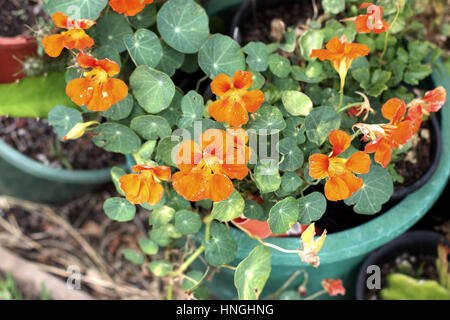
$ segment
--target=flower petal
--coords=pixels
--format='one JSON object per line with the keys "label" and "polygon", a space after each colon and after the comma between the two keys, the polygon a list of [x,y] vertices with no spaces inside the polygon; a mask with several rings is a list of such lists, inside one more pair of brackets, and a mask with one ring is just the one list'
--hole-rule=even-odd
{"label": "flower petal", "polygon": [[77,79],[74,79],[69,82],[66,87],[66,93],[71,100],[79,106],[87,105],[92,98],[94,91],[94,85],[90,79],[81,78]]}
{"label": "flower petal", "polygon": [[172,176],[172,184],[174,189],[182,196],[187,200],[192,201],[199,201],[204,199],[208,196],[206,195],[207,185],[207,181],[203,175],[199,173],[189,173],[187,174],[180,171],[176,173]]}
{"label": "flower petal", "polygon": [[403,100],[401,100],[397,98],[392,98],[387,101],[382,107],[382,111],[383,117],[391,121],[391,123],[394,123],[401,119],[406,112],[406,106]]}
{"label": "flower petal", "polygon": [[333,201],[338,201],[346,199],[350,197],[351,193],[345,181],[338,176],[337,177],[333,177],[328,180],[325,184],[325,195],[328,200]]}
{"label": "flower petal", "polygon": [[171,170],[169,167],[165,166],[159,166],[155,168],[153,168],[153,172],[154,172],[158,179],[165,181],[169,181],[171,176]]}
{"label": "flower petal", "polygon": [[358,33],[370,33],[371,31],[372,30],[368,28],[368,16],[366,15],[359,15],[361,16],[357,16],[355,20],[355,26]]}
{"label": "flower petal", "polygon": [[253,75],[251,72],[238,70],[239,71],[236,71],[233,77],[232,81],[234,88],[239,89],[246,90],[250,88],[253,84]]}
{"label": "flower petal", "polygon": [[222,122],[227,122],[231,126],[239,126],[247,123],[249,119],[247,110],[242,105],[237,102],[231,102],[230,99],[220,99],[210,104],[209,108],[209,112],[212,117],[217,121]]}
{"label": "flower petal", "polygon": [[433,90],[426,92],[423,101],[427,103],[428,104],[427,108],[428,112],[438,112],[446,101],[446,92],[445,88],[441,87],[438,87]]}
{"label": "flower petal", "polygon": [[340,176],[338,177],[344,181],[350,193],[349,198],[354,193],[363,187],[363,180],[360,178],[359,178],[352,174],[347,173]]}
{"label": "flower petal", "polygon": [[314,154],[309,157],[309,174],[312,178],[320,180],[325,178],[328,177],[329,157],[325,155],[321,154]]}
{"label": "flower petal", "polygon": [[69,22],[68,16],[61,12],[55,12],[51,17],[51,18],[55,25],[59,28],[63,28],[67,29],[68,27],[68,20]]}
{"label": "flower petal", "polygon": [[48,56],[55,58],[59,56],[64,48],[64,37],[60,34],[54,34],[56,35],[52,35],[44,37],[42,43],[44,50]]}
{"label": "flower petal", "polygon": [[83,50],[92,47],[95,43],[93,39],[89,36],[87,35],[83,29],[71,29],[62,33],[64,37],[64,45],[67,49],[72,50],[72,49]]}
{"label": "flower petal", "polygon": [[210,178],[208,182],[207,189],[207,197],[214,202],[218,202],[229,198],[234,189],[234,187],[230,179],[226,176],[222,174],[213,174]]}
{"label": "flower petal", "polygon": [[149,194],[146,202],[150,205],[154,205],[158,204],[161,200],[163,196],[164,192],[164,188],[158,183],[152,183],[148,185],[149,189]]}
{"label": "flower petal", "polygon": [[242,100],[244,104],[244,105],[248,112],[253,112],[257,111],[260,107],[263,102],[264,104],[265,98],[264,94],[262,91],[258,90],[252,90],[248,92],[247,92],[242,96]]}
{"label": "flower petal", "polygon": [[179,168],[183,172],[189,172],[199,164],[202,160],[202,149],[198,144],[191,140],[186,140],[179,144],[176,151],[176,162]]}
{"label": "flower petal", "polygon": [[349,134],[341,130],[333,130],[329,135],[329,140],[333,148],[331,157],[333,157],[338,155],[345,151],[350,146],[351,142],[351,138]]}
{"label": "flower petal", "polygon": [[81,68],[91,68],[96,66],[97,60],[91,56],[82,51],[77,55],[77,62]]}
{"label": "flower petal", "polygon": [[361,174],[365,174],[369,172],[370,170],[370,165],[371,163],[369,155],[367,153],[360,151],[359,151],[355,153],[347,160],[345,167],[349,170],[356,173]]}
{"label": "flower petal", "polygon": [[211,86],[212,93],[220,97],[224,95],[227,91],[231,89],[231,79],[225,74],[220,74],[212,81]]}
{"label": "flower petal", "polygon": [[122,189],[125,194],[126,197],[129,202],[134,204],[138,204],[139,201],[138,196],[141,186],[141,181],[139,175],[140,174],[129,174],[122,176],[119,180],[121,189]]}

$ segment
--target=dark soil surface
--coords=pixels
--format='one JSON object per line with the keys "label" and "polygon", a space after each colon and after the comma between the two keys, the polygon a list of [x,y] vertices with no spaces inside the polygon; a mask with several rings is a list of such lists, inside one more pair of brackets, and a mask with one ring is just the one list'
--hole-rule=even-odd
{"label": "dark soil surface", "polygon": [[26,26],[32,27],[36,25],[37,21],[37,17],[44,17],[45,15],[41,5],[38,0],[0,0],[0,37],[11,37],[31,35],[31,31]]}
{"label": "dark soil surface", "polygon": [[[401,273],[406,274],[417,279],[438,280],[438,275],[435,263],[436,257],[435,255],[423,254],[414,255],[409,253],[404,253],[392,261],[388,262],[382,265],[381,270],[381,288],[387,288],[387,283],[386,279],[389,274],[394,273]],[[366,300],[379,300],[381,299],[379,295],[380,290],[373,289],[366,292]]]}
{"label": "dark soil surface", "polygon": [[432,156],[432,148],[430,132],[430,126],[429,122],[425,122],[418,135],[413,138],[412,147],[407,153],[404,160],[399,161],[395,165],[395,169],[398,174],[404,178],[404,183],[395,183],[395,189],[397,190],[402,189],[414,184],[417,181],[428,171],[433,161]]}
{"label": "dark soil surface", "polygon": [[266,43],[271,43],[275,41],[270,35],[272,31],[271,23],[275,19],[279,19],[284,23],[285,27],[296,26],[300,23],[305,23],[305,17],[313,17],[313,8],[310,1],[303,1],[305,2],[291,4],[281,5],[275,8],[271,8],[263,10],[254,10],[253,17],[249,18],[241,27],[241,31],[243,44],[253,41],[257,42],[260,41]]}
{"label": "dark soil surface", "polygon": [[107,152],[102,149],[97,147],[91,142],[92,136],[88,133],[78,140],[64,142],[59,140],[52,127],[49,126],[47,120],[37,120],[33,118],[14,118],[0,117],[0,138],[12,147],[29,157],[46,165],[59,168],[88,170],[89,169],[101,169],[106,168],[124,163],[125,159],[123,155]]}

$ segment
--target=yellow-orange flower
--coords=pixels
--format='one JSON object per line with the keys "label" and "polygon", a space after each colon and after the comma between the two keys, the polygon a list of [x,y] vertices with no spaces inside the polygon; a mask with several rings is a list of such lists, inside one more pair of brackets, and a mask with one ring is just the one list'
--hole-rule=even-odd
{"label": "yellow-orange flower", "polygon": [[333,148],[331,155],[327,156],[322,154],[314,154],[309,157],[309,174],[312,178],[321,180],[328,178],[325,184],[325,195],[329,201],[337,201],[346,199],[350,197],[363,186],[363,180],[355,176],[353,173],[362,174],[368,173],[370,169],[370,157],[364,152],[360,151],[355,153],[348,159],[336,157],[350,147],[351,141],[351,137],[346,132],[339,130],[333,130],[329,136],[329,140]]}
{"label": "yellow-orange flower", "polygon": [[315,232],[315,223],[311,223],[301,235],[302,243],[302,250],[298,253],[302,261],[310,264],[314,267],[318,267],[320,264],[320,258],[317,256],[323,245],[327,234],[326,230],[324,231],[319,239],[314,240]]}
{"label": "yellow-orange flower", "polygon": [[256,112],[264,101],[264,95],[262,91],[258,90],[254,90],[248,91],[251,87],[253,83],[251,72],[243,71],[237,71],[234,75],[232,81],[227,75],[223,74],[218,75],[212,82],[211,87],[213,93],[220,98],[220,99],[210,104],[209,109],[210,115],[217,121],[226,122],[231,126],[240,126],[247,123],[249,119],[248,112]]}
{"label": "yellow-orange flower", "polygon": [[128,87],[121,79],[111,78],[121,72],[117,63],[108,59],[98,60],[80,51],[77,57],[78,64],[83,68],[93,68],[89,71],[84,73],[85,78],[80,78],[72,80],[67,84],[66,91],[67,95],[79,106],[85,105],[90,111],[105,111],[118,102],[124,99],[128,93]]}
{"label": "yellow-orange flower", "polygon": [[140,12],[145,8],[146,4],[151,4],[155,0],[109,0],[109,4],[113,9],[115,11],[121,14],[125,14],[127,16],[134,16]]}
{"label": "yellow-orange flower", "polygon": [[355,21],[355,26],[358,33],[368,33],[373,32],[377,34],[389,31],[389,23],[382,19],[383,17],[383,10],[382,6],[377,6],[371,3],[363,3],[359,9],[368,9],[368,13],[365,15],[360,15],[356,17],[340,20],[343,21]]}
{"label": "yellow-orange flower", "polygon": [[69,19],[68,16],[60,12],[55,12],[52,16],[53,21],[57,27],[68,29],[68,31],[61,32],[61,33],[44,37],[42,44],[46,53],[51,57],[58,57],[64,48],[71,50],[74,49],[82,50],[94,46],[94,40],[86,34],[84,30],[92,27],[96,23],[95,21],[86,19],[76,20]]}
{"label": "yellow-orange flower", "polygon": [[409,120],[405,118],[406,108],[404,101],[394,98],[387,101],[382,107],[382,111],[383,117],[390,121],[390,123],[384,124],[369,125],[361,123],[355,125],[364,135],[363,140],[370,141],[365,148],[365,152],[370,153],[375,153],[375,161],[386,168],[390,161],[392,156],[392,149],[395,149],[404,144],[412,137],[413,131],[413,121]]}
{"label": "yellow-orange flower", "polygon": [[127,200],[131,203],[136,204],[141,204],[146,203],[150,205],[155,205],[159,203],[164,193],[164,189],[160,183],[162,181],[166,181],[170,180],[171,172],[169,167],[163,166],[154,167],[143,165],[136,165],[131,168],[135,173],[129,174],[121,177],[119,180],[121,188],[124,192]]}
{"label": "yellow-orange flower", "polygon": [[310,58],[319,58],[321,61],[328,60],[330,61],[333,67],[338,73],[340,77],[341,81],[341,90],[342,92],[345,83],[345,79],[348,71],[352,63],[356,58],[368,55],[370,51],[368,46],[356,43],[348,43],[344,35],[340,40],[336,35],[328,42],[325,49],[313,49]]}
{"label": "yellow-orange flower", "polygon": [[185,141],[180,144],[177,150],[176,162],[180,171],[174,174],[172,178],[173,188],[186,199],[190,201],[199,201],[208,198],[215,202],[225,200],[230,196],[234,189],[231,179],[235,179],[242,180],[248,173],[247,163],[250,156],[250,150],[245,144],[245,140],[237,136],[218,129],[209,129],[202,134],[199,140],[199,144],[191,140]]}

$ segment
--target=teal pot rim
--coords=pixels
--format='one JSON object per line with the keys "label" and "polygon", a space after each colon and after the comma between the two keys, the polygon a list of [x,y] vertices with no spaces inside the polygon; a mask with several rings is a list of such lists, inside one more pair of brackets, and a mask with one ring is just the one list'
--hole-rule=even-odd
{"label": "teal pot rim", "polygon": [[[399,203],[383,214],[360,226],[340,232],[329,234],[319,255],[322,264],[328,264],[364,255],[404,233],[426,214],[440,196],[447,183],[450,173],[450,101],[448,100],[440,111],[441,117],[441,129],[444,149],[438,167],[430,179],[420,188],[407,196]],[[244,259],[252,249],[259,244],[256,240],[250,239],[247,235],[235,228],[230,228],[231,235],[238,244],[237,259]],[[294,254],[287,254],[271,249],[273,262],[279,261],[283,264],[290,265],[297,265],[301,267],[309,267],[306,263],[300,262],[300,258]],[[265,241],[286,249],[294,250],[300,248],[301,240],[297,238],[277,238],[273,237],[265,239]],[[436,86],[444,86],[450,93],[450,77],[438,70],[444,70],[442,64],[440,69],[433,69],[433,79]]]}
{"label": "teal pot rim", "polygon": [[[88,170],[67,170],[58,168],[54,168],[43,164],[26,156],[10,146],[2,139],[0,139],[0,158],[17,168],[30,175],[62,183],[81,184],[98,184],[110,182],[111,180],[110,172],[111,168]],[[123,169],[127,168],[126,163],[119,165]]]}

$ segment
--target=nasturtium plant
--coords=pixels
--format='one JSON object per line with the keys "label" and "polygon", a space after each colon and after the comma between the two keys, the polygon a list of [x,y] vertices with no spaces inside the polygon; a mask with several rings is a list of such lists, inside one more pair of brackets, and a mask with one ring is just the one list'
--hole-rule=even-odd
{"label": "nasturtium plant", "polygon": [[[316,239],[314,223],[326,215],[328,203],[341,201],[344,215],[346,207],[359,214],[371,215],[379,213],[394,193],[394,181],[401,181],[394,165],[404,157],[421,126],[431,113],[438,112],[446,100],[446,90],[441,87],[422,93],[416,88],[431,72],[432,65],[443,51],[420,37],[412,40],[409,22],[414,20],[415,1],[379,2],[384,8],[384,15],[374,16],[382,8],[362,1],[323,0],[318,8],[325,14],[305,18],[296,25],[283,27],[281,36],[274,44],[257,41],[240,43],[228,35],[210,32],[210,18],[198,0],[124,1],[129,6],[118,7],[116,1],[43,0],[44,7],[60,30],[43,38],[42,45],[48,56],[57,57],[65,50],[73,52],[65,78],[67,95],[79,108],[57,106],[49,113],[49,121],[61,139],[75,139],[92,130],[93,143],[107,151],[126,155],[129,169],[113,167],[110,175],[118,192],[104,203],[105,214],[114,221],[131,223],[145,215],[148,235],[139,238],[134,247],[121,251],[124,258],[146,268],[156,276],[169,278],[167,297],[172,298],[173,284],[177,283],[192,297],[208,297],[204,284],[222,267],[233,273],[236,292],[240,299],[256,299],[270,294],[263,289],[270,275],[272,250],[298,255],[299,261],[319,267],[320,251],[326,238],[326,230]],[[301,228],[301,241],[296,249],[286,249],[264,241],[266,237],[291,235]],[[324,292],[334,295],[346,293],[340,280],[324,279]],[[247,256],[240,261],[242,236],[258,240]],[[172,252],[176,249],[182,252],[174,262]],[[299,297],[298,293],[290,291],[284,297]]]}

